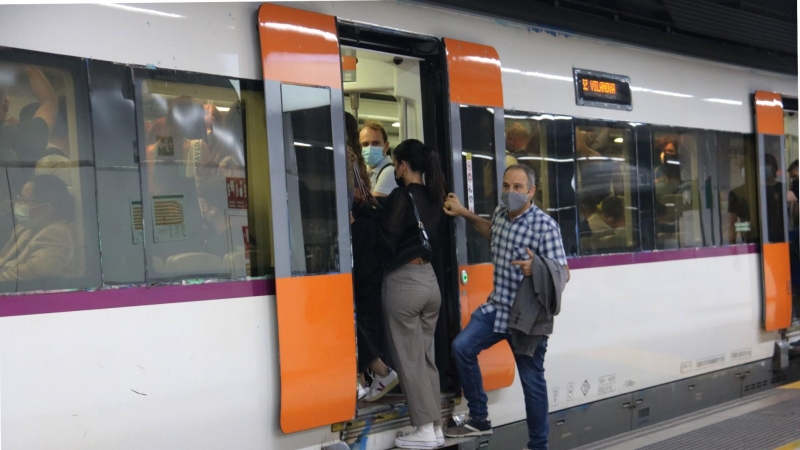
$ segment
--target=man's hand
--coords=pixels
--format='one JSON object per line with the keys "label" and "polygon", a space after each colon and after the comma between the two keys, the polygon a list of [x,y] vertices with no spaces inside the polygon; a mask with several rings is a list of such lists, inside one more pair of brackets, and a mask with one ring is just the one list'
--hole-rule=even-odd
{"label": "man's hand", "polygon": [[465,216],[468,211],[461,203],[458,197],[453,193],[451,193],[446,197],[443,210],[445,214],[452,217]]}
{"label": "man's hand", "polygon": [[510,264],[514,265],[519,266],[524,276],[531,276],[532,272],[531,267],[534,255],[530,248],[525,248],[529,256],[529,259],[520,261],[514,261]]}

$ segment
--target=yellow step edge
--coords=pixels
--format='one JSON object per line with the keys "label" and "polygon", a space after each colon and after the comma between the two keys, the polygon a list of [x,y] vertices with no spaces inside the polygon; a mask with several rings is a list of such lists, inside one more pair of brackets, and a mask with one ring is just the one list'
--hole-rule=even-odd
{"label": "yellow step edge", "polygon": [[775,449],[773,450],[791,450],[800,449],[800,440],[795,441],[782,446]]}

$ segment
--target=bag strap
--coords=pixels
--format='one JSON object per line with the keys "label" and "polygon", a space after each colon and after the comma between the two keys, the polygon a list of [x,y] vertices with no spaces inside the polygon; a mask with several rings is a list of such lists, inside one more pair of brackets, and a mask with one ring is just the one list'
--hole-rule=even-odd
{"label": "bag strap", "polygon": [[406,190],[410,200],[418,226],[420,234],[421,243],[427,250],[431,250],[431,247],[428,238],[426,230],[422,221],[419,215],[419,213],[414,201],[413,196],[410,191]]}
{"label": "bag strap", "polygon": [[393,163],[389,163],[380,170],[376,178],[376,184],[377,184],[383,171],[390,166],[394,168],[394,167]]}

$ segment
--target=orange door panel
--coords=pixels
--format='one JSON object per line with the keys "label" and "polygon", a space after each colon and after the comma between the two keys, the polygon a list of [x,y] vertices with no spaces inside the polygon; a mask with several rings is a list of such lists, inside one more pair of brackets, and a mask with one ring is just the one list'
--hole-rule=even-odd
{"label": "orange door panel", "polygon": [[450,89],[450,102],[478,106],[503,107],[502,81],[500,61],[496,50],[492,47],[453,39],[444,38],[447,54],[448,74]]}
{"label": "orange door panel", "polygon": [[283,278],[276,280],[281,382],[281,429],[286,433],[317,427],[348,420],[353,417],[356,406],[354,383],[356,371],[354,318],[352,280],[350,274],[310,276]]}
{"label": "orange door panel", "polygon": [[341,67],[335,17],[267,3],[262,5],[259,9],[258,17],[264,79],[314,86],[325,86],[341,89]]}
{"label": "orange door panel", "polygon": [[[478,359],[482,374],[485,391],[493,390],[509,386],[513,383],[515,372],[515,366],[513,352],[506,341],[502,341],[479,354]],[[461,286],[462,293],[461,298],[461,309],[462,329],[467,326],[471,313],[486,301],[493,288],[493,264],[481,264],[480,265],[464,266],[459,269],[467,272],[468,280],[467,284]]]}
{"label": "orange door panel", "polygon": [[775,243],[771,244],[764,244],[762,250],[764,293],[765,297],[765,309],[764,313],[765,327],[766,331],[774,331],[788,328],[791,324],[791,312],[792,308],[791,295],[791,282],[789,248],[789,243]]}

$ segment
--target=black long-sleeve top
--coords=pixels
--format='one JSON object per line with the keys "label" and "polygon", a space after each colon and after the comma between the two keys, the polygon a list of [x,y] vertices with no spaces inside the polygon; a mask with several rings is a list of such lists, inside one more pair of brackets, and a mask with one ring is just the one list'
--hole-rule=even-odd
{"label": "black long-sleeve top", "polygon": [[[404,188],[396,188],[386,199],[380,223],[381,237],[377,247],[377,251],[387,270],[391,271],[417,258],[422,258],[428,261],[433,261],[440,244],[440,234],[443,215],[441,202],[431,199],[425,186],[418,184],[411,184]],[[410,253],[402,251],[404,243],[410,248],[419,238],[419,229],[409,197],[408,192],[412,194],[421,219],[425,228],[432,251],[428,251],[418,245],[419,251]]]}

